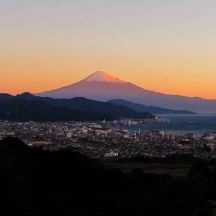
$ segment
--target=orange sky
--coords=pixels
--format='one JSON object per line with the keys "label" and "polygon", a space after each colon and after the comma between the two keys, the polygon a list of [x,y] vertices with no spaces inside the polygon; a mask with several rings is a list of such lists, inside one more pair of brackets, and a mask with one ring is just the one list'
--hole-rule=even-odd
{"label": "orange sky", "polygon": [[132,82],[144,88],[167,93],[216,99],[216,31],[215,27],[216,13],[216,2],[211,0],[202,1],[198,0],[176,1],[160,0],[154,2],[149,0],[139,1],[120,0],[114,1],[97,0],[87,1],[71,1],[65,0],[61,1],[53,0],[37,1],[29,0],[17,1],[19,0],[10,1],[2,0],[0,11],[0,91],[15,94],[26,91],[39,92],[67,85],[80,80],[97,70],[103,70],[123,80]]}

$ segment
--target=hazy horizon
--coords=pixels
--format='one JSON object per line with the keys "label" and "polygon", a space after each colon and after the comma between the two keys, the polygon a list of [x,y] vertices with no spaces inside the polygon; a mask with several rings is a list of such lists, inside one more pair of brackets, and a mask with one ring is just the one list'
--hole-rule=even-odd
{"label": "hazy horizon", "polygon": [[[6,93],[14,96],[25,93],[28,93],[37,95],[41,93],[46,92],[46,91],[47,90],[49,92],[50,91],[59,89],[67,87],[77,83],[85,81],[88,77],[93,75],[96,72],[94,72],[89,74],[85,77],[81,78],[81,80],[78,80],[73,83],[71,83],[65,84],[61,86],[57,86],[56,88],[52,89],[47,89],[44,91],[36,92],[34,92],[27,90],[14,93],[12,92],[13,93],[7,92],[0,92],[1,93]],[[170,93],[170,95],[177,96],[183,96],[191,98],[198,98],[212,100],[216,100],[216,98],[209,99],[207,98],[196,96],[190,96],[178,94],[174,94]],[[113,75],[106,72],[102,71],[101,72],[107,73],[105,74],[109,75],[114,78],[119,79],[121,81],[123,81],[123,83],[129,82],[131,81],[124,80],[119,77],[116,77],[112,76]],[[144,87],[140,86],[135,83],[131,83],[135,85],[136,85],[136,86],[144,89],[145,90],[149,90],[151,91],[151,89],[145,89]],[[166,93],[158,91],[158,93],[166,94]],[[155,91],[153,90],[152,90],[153,93]]]}
{"label": "hazy horizon", "polygon": [[81,80],[96,70],[103,70],[123,80],[131,82],[143,88],[169,94],[216,99],[216,89],[215,85],[216,75],[215,55],[216,51],[216,31],[213,27],[216,19],[216,2],[212,0],[188,0],[176,1],[160,0],[156,1],[148,0],[137,0],[133,1],[125,0],[110,1],[100,0],[59,1],[55,0],[16,0],[12,1],[0,0],[1,5],[0,12],[1,37],[0,44],[0,61],[1,65],[0,86],[0,92],[15,94],[28,91],[35,93],[57,88],[71,84]]}

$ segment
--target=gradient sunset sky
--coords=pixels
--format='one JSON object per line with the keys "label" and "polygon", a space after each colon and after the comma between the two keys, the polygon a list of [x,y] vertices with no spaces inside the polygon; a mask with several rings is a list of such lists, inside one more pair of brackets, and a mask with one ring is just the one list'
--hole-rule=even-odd
{"label": "gradient sunset sky", "polygon": [[64,86],[80,80],[96,70],[102,70],[123,80],[132,82],[147,89],[168,93],[209,98],[216,98],[216,0],[210,0],[0,0],[0,92],[6,92],[14,94],[26,91],[38,92]]}

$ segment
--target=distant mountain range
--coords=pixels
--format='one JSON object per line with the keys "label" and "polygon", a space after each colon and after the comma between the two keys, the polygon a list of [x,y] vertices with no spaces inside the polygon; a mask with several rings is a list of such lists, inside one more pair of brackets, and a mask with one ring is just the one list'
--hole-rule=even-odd
{"label": "distant mountain range", "polygon": [[169,109],[153,106],[147,106],[142,104],[134,103],[125,100],[119,99],[116,99],[108,101],[110,102],[117,105],[122,105],[131,109],[138,112],[147,112],[160,115],[161,114],[176,114],[180,115],[187,114],[194,114],[196,113],[185,110],[175,110]]}
{"label": "distant mountain range", "polygon": [[16,96],[12,96],[8,94],[0,94],[0,120],[25,121],[79,121],[102,120],[112,120],[122,118],[133,118],[137,119],[150,118],[154,118],[155,116],[149,113],[145,112],[137,112],[131,109],[121,105],[117,105],[112,103],[95,101],[83,98],[63,99],[56,99],[45,97],[38,97],[33,95],[29,93],[25,93]]}
{"label": "distant mountain range", "polygon": [[36,94],[39,96],[45,97],[60,98],[64,98],[85,97],[94,100],[102,101],[106,101],[114,99],[121,99],[129,101],[136,103],[144,104],[148,106],[156,106],[163,107],[168,109],[187,110],[195,112],[208,113],[216,113],[216,100],[209,100],[201,98],[195,97],[189,97],[174,95],[165,94],[144,89],[132,83],[123,81],[106,73],[99,71],[97,71],[85,79],[71,85],[53,90]]}

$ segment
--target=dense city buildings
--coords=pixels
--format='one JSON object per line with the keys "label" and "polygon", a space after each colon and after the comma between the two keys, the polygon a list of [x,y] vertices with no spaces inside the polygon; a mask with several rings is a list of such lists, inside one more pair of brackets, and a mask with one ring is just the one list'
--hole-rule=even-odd
{"label": "dense city buildings", "polygon": [[213,134],[204,134],[200,136],[190,133],[183,135],[168,134],[167,132],[160,130],[154,130],[141,132],[140,130],[136,131],[131,131],[129,126],[138,124],[144,122],[130,119],[123,119],[112,122],[101,121],[103,122],[48,122],[44,123],[34,122],[12,122],[4,121],[0,122],[0,139],[10,136],[18,137],[30,146],[36,147],[41,147],[45,149],[55,150],[64,149],[76,151],[87,155],[93,158],[107,159],[122,158],[129,158],[139,156],[151,158],[164,158],[171,155],[182,154],[192,155],[198,158],[207,159],[216,158],[216,136]]}

